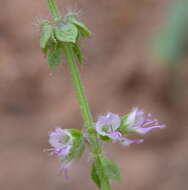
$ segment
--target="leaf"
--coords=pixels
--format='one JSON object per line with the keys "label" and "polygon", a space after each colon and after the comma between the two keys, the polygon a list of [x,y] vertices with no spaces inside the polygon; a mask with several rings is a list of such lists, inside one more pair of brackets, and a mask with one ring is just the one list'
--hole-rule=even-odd
{"label": "leaf", "polygon": [[101,190],[111,190],[111,186],[109,182],[108,176],[106,176],[102,163],[100,159],[100,156],[99,156],[97,157],[96,157],[93,163],[92,169],[91,176],[92,179]]}
{"label": "leaf", "polygon": [[45,56],[47,56],[49,51],[57,46],[57,45],[53,40],[53,34],[52,36],[47,43],[45,47],[45,48],[42,49],[43,52]]}
{"label": "leaf", "polygon": [[94,163],[92,164],[91,177],[92,179],[96,185],[100,188],[101,186],[100,179],[98,175],[97,174],[96,167]]}
{"label": "leaf", "polygon": [[61,62],[61,56],[62,58],[61,54],[61,50],[58,48],[54,47],[48,50],[48,62],[50,69],[54,70]]}
{"label": "leaf", "polygon": [[86,25],[85,25],[81,22],[76,19],[75,15],[69,15],[68,17],[67,15],[67,20],[78,27],[81,33],[82,37],[89,37],[91,35],[91,31],[88,29]]}
{"label": "leaf", "polygon": [[83,57],[80,49],[79,44],[75,44],[73,47],[73,51],[77,57],[80,64],[83,64]]}
{"label": "leaf", "polygon": [[104,169],[105,175],[109,177],[110,179],[115,180],[119,180],[121,179],[119,169],[116,164],[112,161],[107,159],[106,157],[102,156],[101,155],[100,159]]}
{"label": "leaf", "polygon": [[57,39],[58,40],[62,42],[69,42],[76,43],[76,40],[78,35],[78,31],[76,27],[72,24],[68,23],[62,23],[64,24],[59,24],[59,26],[55,28],[55,36]]}
{"label": "leaf", "polygon": [[41,24],[40,41],[40,47],[41,49],[45,49],[49,40],[53,34],[53,27],[46,21]]}
{"label": "leaf", "polygon": [[85,37],[89,37],[91,34],[90,30],[82,23],[75,19],[74,18],[72,23],[76,25],[81,31],[82,36]]}

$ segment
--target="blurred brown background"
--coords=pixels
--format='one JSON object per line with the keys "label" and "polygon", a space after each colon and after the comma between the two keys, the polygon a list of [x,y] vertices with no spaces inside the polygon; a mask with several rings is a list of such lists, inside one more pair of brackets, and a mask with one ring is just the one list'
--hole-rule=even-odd
{"label": "blurred brown background", "polygon": [[[185,57],[177,76],[172,69],[149,58],[149,54],[146,50],[152,35],[158,28],[163,19],[170,0],[95,0],[91,1],[83,0],[66,0],[62,1],[58,0],[63,12],[66,12],[65,6],[70,10],[80,10],[80,16],[87,24],[93,32],[92,37],[83,43],[83,50],[85,54],[85,65],[80,67],[81,72],[85,85],[91,108],[95,118],[99,115],[109,111],[121,114],[128,112],[132,107],[137,106],[154,115],[162,123],[168,126],[163,130],[156,130],[145,136],[145,143],[127,148],[118,145],[106,146],[105,153],[120,166],[123,179],[121,183],[113,183],[113,190],[172,190],[187,189],[188,169],[188,153],[187,149],[188,143],[188,102],[187,98],[188,92],[187,87],[188,81],[187,58]],[[48,132],[58,125],[67,128],[81,128],[82,124],[78,105],[75,98],[67,69],[64,62],[55,72],[51,73],[41,52],[38,45],[38,31],[37,18],[49,18],[47,1],[43,0],[32,1],[28,0],[2,1],[0,9],[0,119],[0,190],[75,190],[98,189],[89,179],[90,162],[88,160],[88,151],[80,161],[76,162],[70,170],[70,179],[66,180],[61,176],[57,176],[58,163],[56,159],[48,156],[47,152],[42,151],[47,148]]]}

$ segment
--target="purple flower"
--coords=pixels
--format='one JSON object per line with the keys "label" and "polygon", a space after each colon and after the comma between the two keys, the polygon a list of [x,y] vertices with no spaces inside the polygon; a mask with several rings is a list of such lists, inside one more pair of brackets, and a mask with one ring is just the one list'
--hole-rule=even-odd
{"label": "purple flower", "polygon": [[137,108],[133,108],[131,112],[128,115],[127,119],[125,121],[126,126],[127,124],[127,128],[125,128],[129,131],[136,132],[140,134],[145,134],[151,130],[155,129],[156,128],[163,128],[166,126],[164,125],[159,125],[157,120],[153,119],[150,118],[150,114],[146,115],[145,114],[143,111]]}
{"label": "purple flower", "polygon": [[48,149],[48,150],[53,152],[51,153],[54,155],[60,156],[64,156],[68,155],[72,146],[73,142],[73,138],[71,134],[72,133],[69,133],[66,129],[56,128],[54,131],[49,134],[49,144],[53,147]]}
{"label": "purple flower", "polygon": [[122,133],[119,132],[118,129],[120,126],[121,120],[119,116],[119,115],[109,112],[106,116],[100,116],[97,121],[95,127],[96,127],[96,131],[102,136],[107,136],[115,142],[117,141],[126,146],[130,146],[129,145],[134,143],[138,144],[143,142],[143,139],[131,140],[124,137],[123,137]]}
{"label": "purple flower", "polygon": [[122,136],[120,132],[117,131],[118,127],[119,128],[121,120],[120,119],[119,115],[111,113],[110,111],[106,116],[100,116],[97,121],[95,125],[96,129],[97,132],[102,136],[107,136],[113,140],[117,140],[118,139]]}

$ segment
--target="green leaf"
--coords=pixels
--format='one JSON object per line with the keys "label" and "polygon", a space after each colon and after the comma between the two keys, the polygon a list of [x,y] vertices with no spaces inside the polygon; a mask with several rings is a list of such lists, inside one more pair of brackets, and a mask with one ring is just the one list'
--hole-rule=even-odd
{"label": "green leaf", "polygon": [[101,186],[100,179],[97,173],[97,169],[94,163],[92,164],[91,177],[92,179],[96,185],[100,188]]}
{"label": "green leaf", "polygon": [[52,38],[50,38],[45,47],[45,48],[42,49],[43,52],[45,56],[47,56],[49,51],[57,46],[57,45],[53,40],[53,36],[52,34]]}
{"label": "green leaf", "polygon": [[75,19],[73,20],[73,24],[75,24],[81,31],[82,36],[85,37],[89,37],[91,34],[90,30],[82,23],[78,21]]}
{"label": "green leaf", "polygon": [[88,29],[86,25],[76,19],[75,15],[68,15],[66,19],[73,24],[77,26],[81,33],[82,37],[89,37],[91,35],[91,31]]}
{"label": "green leaf", "polygon": [[54,70],[61,62],[61,56],[62,58],[61,54],[61,50],[58,48],[54,47],[48,50],[48,62],[50,69]]}
{"label": "green leaf", "polygon": [[79,44],[75,44],[73,47],[73,50],[76,56],[77,57],[80,64],[83,64],[83,57],[80,49]]}
{"label": "green leaf", "polygon": [[53,29],[51,25],[50,25],[48,21],[44,21],[46,22],[41,23],[41,27],[40,38],[40,47],[41,49],[45,49],[49,40],[53,34]]}
{"label": "green leaf", "polygon": [[100,156],[97,156],[94,161],[93,164],[92,168],[91,177],[92,179],[101,190],[111,190],[111,185],[110,185],[108,176],[106,176],[106,174],[100,158]]}
{"label": "green leaf", "polygon": [[115,180],[119,180],[121,179],[119,169],[116,164],[112,161],[107,159],[106,157],[102,156],[100,158],[102,165],[104,169],[105,175],[109,177],[110,179]]}
{"label": "green leaf", "polygon": [[69,42],[76,43],[77,38],[78,34],[78,30],[77,29],[73,24],[67,23],[61,23],[63,24],[59,24],[59,26],[55,28],[55,36],[57,39],[58,40],[62,42]]}

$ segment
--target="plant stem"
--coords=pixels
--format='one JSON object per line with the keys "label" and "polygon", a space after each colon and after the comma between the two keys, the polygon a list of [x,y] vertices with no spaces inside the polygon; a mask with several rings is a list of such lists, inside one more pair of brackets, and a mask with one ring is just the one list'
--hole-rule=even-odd
{"label": "plant stem", "polygon": [[84,122],[84,126],[88,129],[92,128],[93,124],[93,121],[91,113],[89,108],[87,99],[84,92],[84,88],[81,81],[79,73],[77,66],[74,62],[74,54],[73,54],[71,45],[67,44],[65,45],[64,46],[64,52],[66,57],[70,72],[72,79],[73,84],[75,89],[75,91],[78,101],[80,105],[81,114],[83,118]]}
{"label": "plant stem", "polygon": [[59,13],[55,0],[48,0],[48,4],[51,14],[55,21],[59,20],[60,16]]}
{"label": "plant stem", "polygon": [[[72,79],[72,80],[77,98],[79,103],[82,117],[84,121],[84,126],[87,130],[88,134],[89,132],[88,141],[89,141],[92,153],[96,155],[101,153],[101,146],[98,140],[98,136],[94,128],[93,127],[93,121],[92,117],[88,104],[87,97],[86,97],[84,92],[84,88],[82,84],[77,66],[75,63],[74,58],[74,56],[71,44],[66,44],[63,46],[64,50],[65,56],[67,60],[68,65]],[[51,14],[56,22],[57,21],[58,21],[60,17],[59,15],[57,6],[55,0],[48,0],[48,4]]]}
{"label": "plant stem", "polygon": [[84,121],[84,126],[87,130],[89,134],[88,138],[93,154],[100,154],[101,152],[101,147],[98,141],[98,137],[97,134],[93,128],[93,121],[92,117],[88,104],[87,97],[85,96],[84,89],[83,85],[81,81],[77,65],[76,65],[74,60],[74,56],[71,44],[67,44],[65,45],[64,46],[64,50],[65,56],[67,60],[68,65],[72,79],[72,80],[77,98],[79,103],[82,117]]}
{"label": "plant stem", "polygon": [[[92,128],[93,122],[91,113],[89,108],[87,99],[84,92],[84,88],[80,79],[79,72],[77,66],[74,62],[74,56],[73,54],[71,45],[67,44],[65,45],[64,46],[64,51],[68,64],[72,79],[75,90],[79,104],[80,104],[81,114],[83,118],[85,128],[88,129]],[[48,3],[51,14],[53,16],[54,20],[57,20],[59,17],[58,9],[56,4],[55,0],[48,0]]]}

